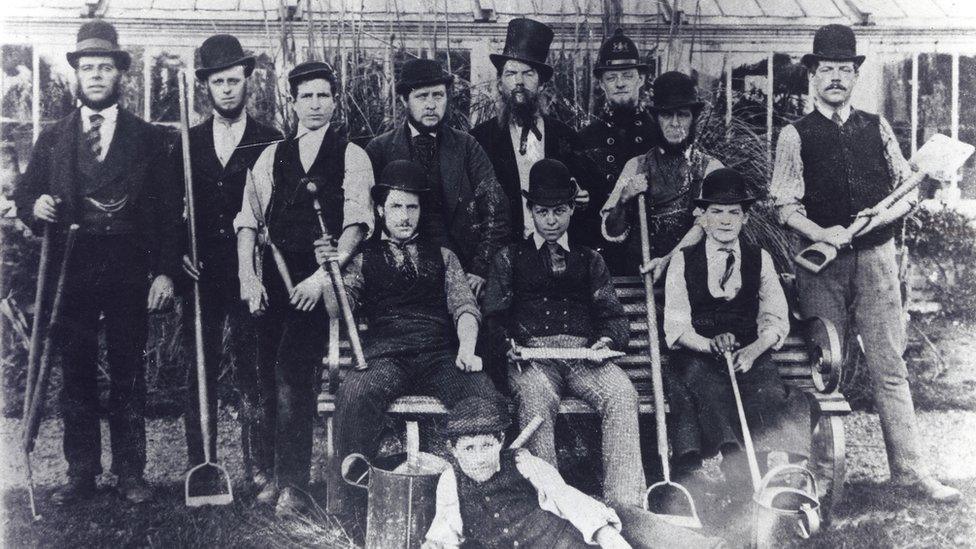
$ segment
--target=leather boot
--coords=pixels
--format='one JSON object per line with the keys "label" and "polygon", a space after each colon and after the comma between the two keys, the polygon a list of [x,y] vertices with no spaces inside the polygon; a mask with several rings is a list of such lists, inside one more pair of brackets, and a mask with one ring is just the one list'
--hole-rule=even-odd
{"label": "leather boot", "polygon": [[52,493],[51,498],[52,503],[57,506],[63,506],[91,499],[96,495],[97,491],[94,477],[70,477],[68,481],[65,485],[58,488]]}

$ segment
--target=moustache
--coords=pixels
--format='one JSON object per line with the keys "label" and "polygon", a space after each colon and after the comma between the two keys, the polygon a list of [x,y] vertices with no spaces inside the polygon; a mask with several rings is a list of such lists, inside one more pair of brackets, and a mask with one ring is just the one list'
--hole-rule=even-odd
{"label": "moustache", "polygon": [[826,89],[827,91],[836,89],[837,90],[845,91],[848,89],[847,88],[839,84],[830,84]]}

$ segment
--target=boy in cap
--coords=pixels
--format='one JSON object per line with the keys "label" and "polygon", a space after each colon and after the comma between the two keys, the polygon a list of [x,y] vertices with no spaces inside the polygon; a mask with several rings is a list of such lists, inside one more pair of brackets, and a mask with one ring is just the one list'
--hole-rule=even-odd
{"label": "boy in cap", "polygon": [[614,509],[566,484],[555,467],[524,449],[503,449],[504,433],[511,423],[507,403],[482,397],[470,397],[455,405],[439,430],[446,439],[453,458],[452,465],[441,474],[436,491],[436,514],[427,533],[424,549],[454,548],[462,545],[474,547],[525,547],[580,548],[596,545],[606,548],[649,547],[713,547],[722,545],[721,540],[706,537],[666,523],[639,507],[623,506]]}
{"label": "boy in cap", "polygon": [[[531,168],[529,190],[521,192],[527,201],[534,225],[533,233],[529,237],[498,252],[492,262],[484,308],[489,322],[493,358],[502,361],[507,340],[512,339],[522,346],[606,349],[625,349],[629,339],[629,324],[616,294],[607,268],[601,256],[593,250],[570,241],[567,232],[573,212],[577,189],[566,166],[556,160],[542,159]],[[638,396],[628,376],[614,363],[591,363],[586,360],[540,360],[522,366],[510,352],[507,369],[509,384],[518,405],[519,425],[524,428],[535,415],[541,417],[544,423],[528,446],[535,454],[555,466],[556,460],[554,425],[562,394],[566,392],[583,399],[601,414],[603,442],[604,494],[608,502],[640,506],[645,487],[638,433]]]}
{"label": "boy in cap", "polygon": [[[339,91],[337,77],[329,64],[313,61],[297,65],[288,75],[292,107],[299,121],[296,136],[266,148],[250,171],[241,208],[233,224],[237,232],[241,297],[253,314],[263,315],[258,330],[258,362],[264,420],[274,427],[274,479],[258,495],[258,502],[277,502],[276,514],[289,514],[305,506],[301,495],[309,481],[317,375],[328,336],[323,300],[332,295],[324,291],[329,278],[316,261],[316,246],[322,246],[346,259],[371,232],[374,221],[369,192],[374,180],[368,157],[361,147],[347,141],[344,129],[331,123]],[[272,246],[276,247],[295,286],[289,291],[275,268]],[[255,245],[260,236],[265,245],[262,277],[256,271]],[[319,200],[328,234],[323,235],[312,198]],[[334,303],[328,303],[330,312],[338,310]]]}
{"label": "boy in cap", "polygon": [[[339,387],[336,398],[335,431],[338,461],[352,453],[361,453],[371,458],[378,451],[387,409],[396,398],[410,393],[435,396],[448,407],[472,395],[498,397],[493,385],[482,369],[482,360],[474,354],[481,314],[457,256],[449,249],[428,241],[418,230],[421,209],[420,196],[428,190],[426,173],[419,164],[406,160],[394,160],[384,168],[379,183],[371,191],[383,232],[369,241],[351,261],[344,276],[344,284],[352,307],[361,309],[370,329],[363,339],[363,347],[368,369],[350,371]],[[341,513],[355,512],[354,490],[341,482]],[[328,249],[320,246],[317,250],[318,259],[323,262],[331,257]]]}
{"label": "boy in cap", "polygon": [[719,452],[723,454],[722,469],[729,483],[729,493],[748,496],[752,491],[745,457],[740,449],[741,432],[724,353],[731,352],[747,418],[757,450],[785,452],[801,458],[810,455],[809,406],[803,394],[783,383],[771,358],[771,351],[779,348],[790,331],[787,303],[770,255],[763,249],[741,241],[740,234],[748,218],[748,208],[755,200],[748,192],[744,178],[734,169],[720,168],[704,178],[702,194],[694,203],[704,211],[699,218],[706,237],[694,246],[687,247],[673,257],[666,277],[664,330],[667,345],[674,350],[671,369],[689,391],[697,413],[701,436],[698,451],[701,457],[710,457]]}

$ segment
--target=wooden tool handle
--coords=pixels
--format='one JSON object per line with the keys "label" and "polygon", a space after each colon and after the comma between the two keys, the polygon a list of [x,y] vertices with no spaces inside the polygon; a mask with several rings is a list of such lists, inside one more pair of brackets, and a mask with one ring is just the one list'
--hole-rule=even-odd
{"label": "wooden tool handle", "polygon": [[332,260],[328,262],[329,272],[334,283],[340,306],[347,328],[349,338],[356,362],[355,367],[358,370],[364,370],[367,366],[358,331],[358,327],[356,323],[342,277],[338,260]]}
{"label": "wooden tool handle", "polygon": [[542,424],[543,422],[542,418],[538,416],[534,416],[526,426],[515,439],[514,439],[509,447],[511,449],[517,449],[524,445],[535,433]]}
{"label": "wooden tool handle", "polygon": [[727,366],[742,431],[743,441],[745,448],[754,492],[758,492],[760,487],[761,477],[749,427],[747,421],[741,396],[738,385],[733,363],[732,354],[727,351],[724,355]]}

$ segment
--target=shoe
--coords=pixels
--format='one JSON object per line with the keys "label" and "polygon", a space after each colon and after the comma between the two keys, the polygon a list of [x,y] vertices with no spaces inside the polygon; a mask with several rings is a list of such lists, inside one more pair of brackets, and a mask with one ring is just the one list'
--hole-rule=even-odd
{"label": "shoe", "polygon": [[307,507],[307,502],[302,494],[296,489],[292,487],[287,487],[282,489],[276,503],[275,510],[276,517],[281,518],[293,517],[304,514]]}
{"label": "shoe", "polygon": [[117,485],[117,489],[121,496],[130,503],[135,504],[139,504],[151,501],[154,497],[152,487],[140,476],[120,478]]}
{"label": "shoe", "polygon": [[260,504],[269,505],[273,504],[277,501],[278,495],[278,490],[273,478],[267,478],[264,484],[260,489],[254,500]]}
{"label": "shoe", "polygon": [[96,495],[97,491],[96,485],[94,477],[71,477],[65,485],[58,488],[51,494],[51,502],[57,506],[63,506],[85,500],[91,499]]}
{"label": "shoe", "polygon": [[940,503],[948,503],[953,504],[958,502],[961,498],[961,492],[955,488],[944,484],[932,476],[929,476],[922,479],[913,484],[912,488],[916,493],[933,502]]}

